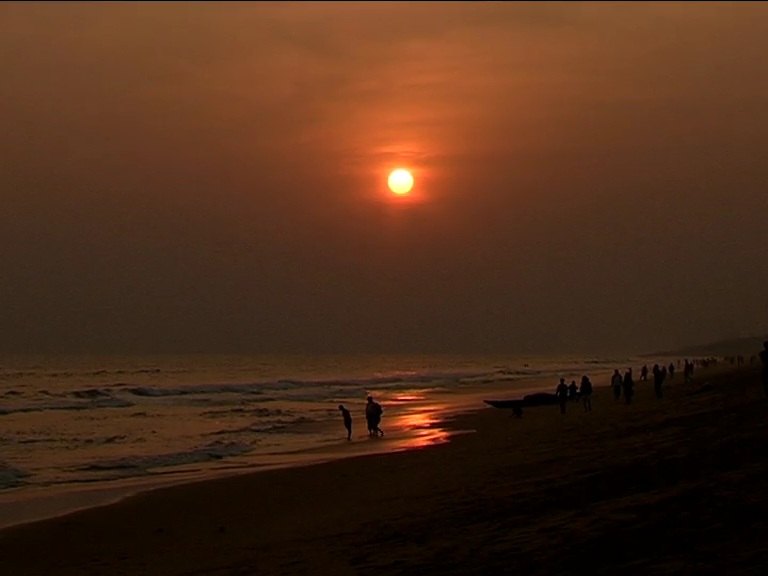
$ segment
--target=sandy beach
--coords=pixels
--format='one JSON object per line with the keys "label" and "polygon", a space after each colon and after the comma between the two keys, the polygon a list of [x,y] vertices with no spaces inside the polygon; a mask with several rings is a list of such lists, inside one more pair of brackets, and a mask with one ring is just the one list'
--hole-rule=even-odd
{"label": "sandy beach", "polygon": [[451,427],[472,432],[455,436],[448,444],[393,454],[365,456],[301,468],[271,471],[159,489],[112,505],[0,531],[0,574],[125,574],[432,574],[492,574],[496,573],[563,574],[588,571],[593,574],[762,574],[768,559],[768,467],[767,401],[763,396],[756,369],[731,370],[711,369],[698,371],[695,383],[684,384],[681,375],[667,383],[663,400],[655,400],[651,383],[640,382],[633,405],[616,402],[606,388],[597,388],[590,414],[574,402],[563,417],[556,406],[530,409],[518,420],[509,411],[489,408],[455,418]]}

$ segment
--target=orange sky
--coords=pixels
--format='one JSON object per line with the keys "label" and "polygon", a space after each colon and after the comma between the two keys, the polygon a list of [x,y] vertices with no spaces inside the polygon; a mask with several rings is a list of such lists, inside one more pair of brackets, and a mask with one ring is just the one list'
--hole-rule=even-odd
{"label": "orange sky", "polygon": [[[768,8],[764,3],[290,3],[7,3],[0,5],[0,212],[0,264],[4,277],[0,293],[0,351],[485,352],[632,352],[723,337],[766,333],[768,268],[763,251],[765,240],[768,76],[764,71]],[[411,169],[417,182],[409,202],[394,202],[386,187],[387,173],[400,165]]]}

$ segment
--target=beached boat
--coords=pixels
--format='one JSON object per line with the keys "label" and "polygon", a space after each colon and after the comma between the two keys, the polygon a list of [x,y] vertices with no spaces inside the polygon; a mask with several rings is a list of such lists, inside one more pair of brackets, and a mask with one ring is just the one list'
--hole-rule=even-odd
{"label": "beached boat", "polygon": [[496,408],[515,408],[530,407],[548,405],[554,405],[558,403],[557,395],[553,393],[547,393],[542,392],[527,395],[520,399],[494,400],[484,400],[485,403]]}

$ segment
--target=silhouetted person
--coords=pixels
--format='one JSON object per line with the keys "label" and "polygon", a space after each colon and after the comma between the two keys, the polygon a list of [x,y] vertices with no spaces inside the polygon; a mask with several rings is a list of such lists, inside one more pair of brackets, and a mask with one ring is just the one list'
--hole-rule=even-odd
{"label": "silhouetted person", "polygon": [[[670,379],[673,379],[675,370],[675,365],[671,362],[670,361],[669,368],[669,375]],[[679,364],[679,359],[678,362]]]}
{"label": "silhouetted person", "polygon": [[383,436],[384,433],[379,426],[381,420],[381,416],[383,412],[381,405],[374,401],[372,397],[368,395],[367,399],[366,412],[366,420],[367,420],[369,436]]}
{"label": "silhouetted person", "polygon": [[592,407],[591,402],[591,398],[593,391],[593,387],[591,382],[588,376],[584,375],[581,379],[580,388],[580,392],[584,407],[584,411],[591,411]]}
{"label": "silhouetted person", "polygon": [[765,341],[763,344],[764,349],[759,353],[759,357],[762,362],[761,379],[765,395],[768,396],[768,341]]}
{"label": "silhouetted person", "polygon": [[347,431],[347,440],[351,440],[352,426],[352,420],[350,412],[343,405],[339,405],[338,408],[341,411],[344,425]]}
{"label": "silhouetted person", "polygon": [[568,388],[568,395],[570,400],[573,401],[577,401],[578,399],[578,387],[575,380],[574,381],[573,379]]}
{"label": "silhouetted person", "polygon": [[632,369],[630,368],[625,372],[623,380],[622,386],[626,404],[631,404],[634,393],[634,381],[632,375]]}
{"label": "silhouetted person", "polygon": [[693,382],[694,363],[693,361],[689,362],[686,358],[684,368],[684,382]]}
{"label": "silhouetted person", "polygon": [[618,369],[615,369],[611,379],[611,386],[613,390],[615,400],[619,400],[621,396],[622,382],[622,377]]}
{"label": "silhouetted person", "polygon": [[662,387],[664,380],[666,376],[666,370],[659,368],[658,364],[655,364],[652,371],[653,375],[654,385],[654,389],[657,400],[662,398]]}
{"label": "silhouetted person", "polygon": [[648,377],[648,369],[647,365],[644,364],[641,369],[640,380],[643,381],[647,381]]}
{"label": "silhouetted person", "polygon": [[522,406],[515,404],[517,405],[513,405],[512,410],[512,412],[515,418],[522,418],[523,416],[523,410]]}
{"label": "silhouetted person", "polygon": [[559,383],[556,389],[556,394],[559,401],[560,408],[561,414],[566,414],[566,405],[568,398],[569,391],[564,379],[565,378],[561,378]]}

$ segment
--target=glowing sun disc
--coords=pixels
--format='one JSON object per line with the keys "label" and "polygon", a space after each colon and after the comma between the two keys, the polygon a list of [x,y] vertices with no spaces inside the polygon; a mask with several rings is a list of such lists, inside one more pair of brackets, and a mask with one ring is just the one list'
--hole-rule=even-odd
{"label": "glowing sun disc", "polygon": [[390,174],[388,180],[388,186],[392,192],[399,195],[406,194],[411,191],[414,183],[414,180],[410,172],[404,169],[397,169]]}

